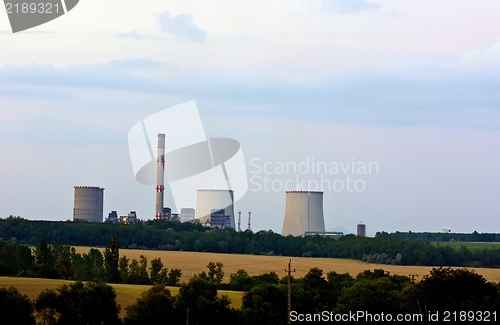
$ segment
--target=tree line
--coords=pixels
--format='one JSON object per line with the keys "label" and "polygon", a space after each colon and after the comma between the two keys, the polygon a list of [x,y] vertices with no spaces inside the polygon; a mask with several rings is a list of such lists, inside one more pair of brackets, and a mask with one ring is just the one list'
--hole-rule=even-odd
{"label": "tree line", "polygon": [[381,238],[395,239],[412,241],[435,242],[447,242],[451,241],[466,242],[500,242],[500,234],[494,233],[478,233],[476,230],[469,234],[467,233],[452,233],[410,232],[402,232],[388,233],[383,231],[376,233],[376,237]]}
{"label": "tree line", "polygon": [[118,236],[117,242],[120,247],[136,249],[151,249],[241,254],[342,258],[348,258],[386,264],[408,265],[496,267],[500,267],[500,249],[469,250],[466,246],[458,249],[446,246],[436,246],[428,242],[380,237],[371,238],[348,235],[335,239],[317,236],[305,237],[282,236],[272,231],[259,231],[255,233],[251,231],[238,232],[233,229],[224,230],[207,228],[195,224],[163,221],[149,221],[144,224],[138,223],[129,225],[105,223],[30,221],[17,217],[10,217],[6,219],[0,219],[0,237],[5,239],[10,243],[18,243],[35,245],[42,238],[49,243],[105,247],[113,233]]}
{"label": "tree line", "polygon": [[180,286],[181,270],[175,268],[169,269],[164,266],[160,258],[156,258],[152,260],[149,267],[147,258],[141,254],[139,259],[130,259],[126,256],[119,256],[119,250],[115,236],[112,236],[103,254],[99,249],[92,248],[86,253],[77,253],[74,247],[56,244],[48,245],[42,238],[32,251],[28,246],[6,242],[0,239],[0,275],[5,276],[35,277],[42,278],[88,281],[99,280],[111,283],[140,284],[164,284],[170,286]]}
{"label": "tree line", "polygon": [[[328,272],[325,276],[320,268],[311,268],[303,278],[291,278],[291,315],[287,311],[288,281],[287,276],[280,278],[275,274],[264,274],[251,277],[243,269],[230,276],[230,284],[245,290],[240,309],[231,308],[228,296],[218,296],[217,275],[197,275],[181,285],[179,292],[175,297],[163,284],[155,285],[141,295],[134,304],[126,307],[126,314],[123,319],[119,318],[120,307],[116,302],[116,294],[113,287],[99,281],[82,282],[78,281],[54,290],[43,291],[33,302],[14,288],[0,288],[0,311],[3,323],[15,325],[54,324],[70,324],[74,325],[93,324],[131,325],[148,324],[257,324],[286,324],[289,316],[295,319],[304,321],[330,318],[331,323],[341,323],[334,317],[360,312],[373,317],[357,319],[358,323],[371,324],[381,322],[372,316],[385,313],[385,324],[401,324],[401,320],[396,320],[397,315],[403,315],[409,323],[427,324],[436,323],[436,318],[428,319],[433,315],[437,317],[438,323],[443,321],[447,311],[461,311],[456,322],[474,324],[483,322],[487,318],[493,323],[498,320],[500,309],[500,286],[486,281],[483,277],[468,269],[435,268],[416,283],[406,276],[392,275],[382,269],[367,270],[353,277],[347,273]],[[221,263],[212,263],[216,270],[222,271]]]}

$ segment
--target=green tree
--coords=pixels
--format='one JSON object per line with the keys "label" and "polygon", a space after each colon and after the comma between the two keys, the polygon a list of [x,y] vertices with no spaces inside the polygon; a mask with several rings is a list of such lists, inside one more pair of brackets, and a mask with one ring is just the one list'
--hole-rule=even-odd
{"label": "green tree", "polygon": [[346,313],[352,311],[357,311],[361,310],[371,313],[378,313],[382,311],[393,314],[405,312],[405,289],[413,285],[408,277],[404,277],[397,275],[392,276],[383,270],[374,270],[374,273],[368,270],[358,274],[352,286],[346,287],[341,289],[341,293],[338,299],[335,311],[339,313]]}
{"label": "green tree", "polygon": [[72,277],[76,274],[76,271],[71,262],[68,258],[61,258],[56,262],[54,266],[56,270],[61,277],[62,278],[67,280],[68,279]]}
{"label": "green tree", "polygon": [[35,250],[36,264],[39,265],[44,265],[48,263],[48,246],[43,238],[42,238],[36,246]]}
{"label": "green tree", "polygon": [[39,295],[35,302],[35,308],[39,317],[44,324],[73,325],[99,325],[103,324],[110,325],[117,325],[121,323],[118,315],[120,308],[116,301],[116,295],[113,287],[101,282],[93,282],[83,283],[79,281],[68,285],[64,285],[56,291],[52,290],[46,290]]}
{"label": "green tree", "polygon": [[232,273],[230,276],[229,285],[230,283],[231,290],[240,291],[248,291],[251,289],[252,285],[252,280],[247,271],[243,270],[244,269],[239,269],[236,273]]}
{"label": "green tree", "polygon": [[278,284],[280,279],[278,275],[274,272],[268,272],[270,273],[259,274],[261,275],[252,276],[252,286],[257,286],[267,284]]}
{"label": "green tree", "polygon": [[171,321],[174,316],[174,308],[173,306],[174,300],[169,290],[162,285],[156,285],[147,291],[141,294],[136,303],[127,307],[127,314],[124,320],[124,325],[140,325],[144,324],[153,325],[159,325],[166,324],[167,320]]}
{"label": "green tree", "polygon": [[5,275],[12,275],[31,268],[35,264],[34,261],[31,250],[28,246],[11,243],[5,241],[0,238],[0,274]]}
{"label": "green tree", "polygon": [[283,325],[287,323],[287,292],[286,285],[265,284],[253,288],[248,292],[244,294],[242,301],[242,312],[246,324],[268,324]]}
{"label": "green tree", "polygon": [[119,268],[120,279],[121,283],[128,283],[129,279],[129,260],[126,256],[122,256],[119,260],[119,264],[118,268]]}
{"label": "green tree", "polygon": [[31,300],[25,295],[21,295],[15,288],[11,287],[8,289],[0,288],[0,314],[2,324],[17,325],[28,325],[35,324],[35,320],[33,314],[33,306]]}
{"label": "green tree", "polygon": [[208,271],[208,280],[214,283],[218,286],[221,284],[224,277],[224,273],[222,269],[223,267],[223,263],[219,262],[213,263],[215,262],[211,262],[207,265]]}
{"label": "green tree", "polygon": [[498,297],[498,288],[493,284],[489,282],[481,275],[477,274],[474,270],[445,268],[440,267],[432,269],[429,275],[425,275],[420,282],[416,285],[419,295],[419,304],[424,312],[433,311],[468,310],[472,311],[487,310],[496,310],[500,309]]}
{"label": "green tree", "polygon": [[161,270],[162,271],[164,267],[162,261],[161,263],[161,258],[156,258],[151,261],[150,273],[150,277],[152,284],[159,284],[163,282],[162,274]]}
{"label": "green tree", "polygon": [[88,252],[81,255],[78,253],[72,253],[72,263],[76,271],[76,275],[79,280],[88,281],[96,279],[104,280],[106,278],[102,253],[98,249],[92,248]]}
{"label": "green tree", "polygon": [[141,284],[145,285],[150,283],[150,279],[147,270],[147,259],[144,255],[140,255],[140,259],[138,262],[136,259],[132,259],[132,260],[129,266],[129,283],[134,284]]}
{"label": "green tree", "polygon": [[309,313],[320,312],[324,310],[332,310],[335,306],[337,298],[330,283],[323,277],[323,271],[318,268],[311,268],[304,278],[298,280],[292,287],[292,296],[294,296],[292,304],[293,309],[305,313]]}
{"label": "green tree", "polygon": [[173,268],[168,272],[168,276],[166,277],[165,284],[169,286],[179,286],[182,273],[180,269]]}
{"label": "green tree", "polygon": [[105,249],[104,259],[107,279],[108,283],[120,283],[119,264],[119,248],[117,242],[117,237],[115,233],[111,238],[109,244]]}
{"label": "green tree", "polygon": [[238,312],[229,307],[230,301],[227,296],[217,297],[217,287],[215,283],[208,281],[197,276],[190,279],[188,283],[183,283],[180,288],[179,293],[176,297],[175,304],[176,315],[179,320],[180,324],[186,324],[189,319],[189,324],[207,325],[218,324],[241,324]]}

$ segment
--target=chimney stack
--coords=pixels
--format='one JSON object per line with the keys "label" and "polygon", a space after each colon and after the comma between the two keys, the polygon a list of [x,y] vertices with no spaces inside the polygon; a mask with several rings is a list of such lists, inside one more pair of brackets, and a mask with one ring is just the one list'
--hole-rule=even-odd
{"label": "chimney stack", "polygon": [[157,167],[157,175],[156,198],[156,216],[155,214],[156,219],[163,219],[164,194],[164,178],[165,156],[165,134],[158,134],[158,144]]}

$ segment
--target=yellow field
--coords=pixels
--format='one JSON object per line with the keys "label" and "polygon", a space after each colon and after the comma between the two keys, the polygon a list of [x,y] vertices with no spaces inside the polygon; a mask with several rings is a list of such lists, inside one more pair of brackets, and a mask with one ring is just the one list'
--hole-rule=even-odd
{"label": "yellow field", "polygon": [[[400,266],[373,264],[346,259],[292,257],[225,254],[144,250],[138,250],[120,249],[120,256],[139,259],[140,255],[146,256],[150,262],[153,258],[160,258],[166,267],[181,269],[182,273],[181,281],[186,282],[194,275],[207,270],[206,265],[210,262],[223,262],[224,280],[228,282],[230,274],[244,268],[251,275],[257,275],[274,271],[281,277],[285,275],[285,269],[290,259],[292,260],[292,268],[296,269],[294,277],[302,277],[313,267],[317,267],[323,270],[325,275],[330,271],[335,271],[339,273],[348,273],[354,276],[363,271],[381,268],[393,274],[405,275],[418,274],[417,281],[430,272],[433,267],[411,266]],[[16,287],[20,293],[25,294],[33,300],[45,289],[55,289],[70,281],[58,280],[6,277],[0,277],[0,287]],[[150,286],[118,284],[113,284],[117,294],[117,301],[121,306],[121,316],[125,316],[125,308],[131,304],[135,303],[140,294],[150,288]],[[476,268],[476,273],[483,275],[489,282],[500,282],[500,269],[484,268]],[[219,295],[228,295],[232,302],[231,307],[240,308],[243,292],[219,291]],[[86,253],[90,247],[75,247],[78,253]],[[178,293],[179,288],[169,287],[173,295]]]}
{"label": "yellow field", "polygon": [[[11,286],[17,288],[20,293],[29,297],[30,299],[35,300],[41,292],[48,288],[53,290],[60,287],[64,284],[68,284],[72,281],[34,278],[1,277],[0,278],[0,287],[4,287],[7,288]],[[126,313],[125,308],[130,305],[136,303],[137,298],[145,291],[149,289],[151,286],[141,285],[115,284],[111,284],[115,289],[117,297],[117,302],[121,307],[120,317],[124,317]],[[218,293],[219,296],[226,295],[231,299],[231,306],[234,308],[241,308],[243,292],[228,291],[220,290]],[[179,293],[179,287],[168,287],[173,296]]]}
{"label": "yellow field", "polygon": [[[335,271],[338,273],[348,273],[354,276],[365,270],[373,270],[379,268],[386,270],[393,274],[405,275],[416,274],[418,275],[417,281],[430,272],[433,267],[415,266],[400,266],[376,264],[372,264],[354,260],[346,259],[319,258],[272,256],[227,254],[149,250],[138,250],[120,249],[120,256],[126,255],[130,259],[134,258],[139,259],[140,254],[146,256],[149,262],[155,258],[160,258],[165,267],[169,268],[179,268],[182,272],[182,276],[181,281],[186,281],[194,275],[207,270],[206,265],[210,262],[222,262],[225,275],[224,281],[229,281],[229,277],[231,273],[235,273],[239,269],[244,269],[251,275],[256,275],[273,271],[281,277],[285,275],[285,270],[290,259],[292,260],[292,268],[296,268],[295,277],[302,277],[313,267],[317,267],[323,270],[325,275],[330,271]],[[500,282],[500,269],[486,268],[476,268],[476,273],[483,275],[489,282]],[[75,247],[78,253],[84,253],[88,251],[90,247]]]}

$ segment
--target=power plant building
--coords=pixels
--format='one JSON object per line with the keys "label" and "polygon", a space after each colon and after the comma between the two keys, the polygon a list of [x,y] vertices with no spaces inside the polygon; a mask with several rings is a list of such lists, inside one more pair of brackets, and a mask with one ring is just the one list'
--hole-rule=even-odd
{"label": "power plant building", "polygon": [[357,236],[364,237],[366,237],[366,225],[361,222],[357,226]]}
{"label": "power plant building", "polygon": [[89,186],[74,186],[74,199],[73,220],[79,219],[84,220],[90,222],[103,222],[103,202],[104,188]]}
{"label": "power plant building", "polygon": [[291,235],[296,236],[303,236],[307,232],[324,233],[325,231],[323,208],[323,192],[319,191],[286,191],[286,202],[285,215],[282,232],[283,236]]}
{"label": "power plant building", "polygon": [[172,218],[172,212],[170,207],[164,207],[163,209],[163,213],[161,217],[162,220],[169,220],[169,222]]}
{"label": "power plant building", "polygon": [[229,227],[235,228],[234,205],[233,206],[234,198],[234,190],[216,189],[201,189],[197,191],[197,201],[195,213],[195,217],[203,224],[210,222],[211,215],[213,209],[220,210],[224,210],[226,215],[229,217]]}
{"label": "power plant building", "polygon": [[210,226],[212,227],[223,228],[225,222],[228,217],[228,216],[225,215],[225,210],[223,209],[212,209],[210,220]]}
{"label": "power plant building", "polygon": [[195,209],[193,208],[181,208],[180,219],[181,222],[191,222],[195,220]]}

